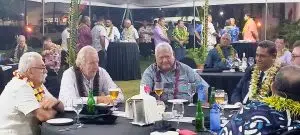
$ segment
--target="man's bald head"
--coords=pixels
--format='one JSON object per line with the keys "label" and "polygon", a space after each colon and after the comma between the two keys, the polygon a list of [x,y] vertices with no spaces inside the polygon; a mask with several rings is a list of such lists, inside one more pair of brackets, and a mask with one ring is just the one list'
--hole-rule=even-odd
{"label": "man's bald head", "polygon": [[125,19],[124,22],[124,26],[125,28],[129,28],[131,25],[131,20],[129,19]]}

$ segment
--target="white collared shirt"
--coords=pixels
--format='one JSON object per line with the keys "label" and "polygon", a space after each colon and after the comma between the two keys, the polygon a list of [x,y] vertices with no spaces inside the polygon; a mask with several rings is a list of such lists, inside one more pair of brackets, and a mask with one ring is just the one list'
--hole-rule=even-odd
{"label": "white collared shirt", "polygon": [[[15,78],[13,78],[6,86],[0,97],[0,104],[1,108],[0,115],[0,135],[38,135],[40,130],[39,127],[37,119],[33,116],[32,112],[40,107],[40,105],[35,96],[33,88],[26,83],[26,81]],[[43,85],[45,93],[45,97],[53,97],[47,90]]]}
{"label": "white collared shirt", "polygon": [[[75,74],[73,67],[68,68],[63,74],[62,81],[61,79],[61,84],[59,96],[59,100],[63,102],[65,104],[67,104],[68,100],[80,97],[77,87],[76,75]],[[99,67],[99,94],[103,93],[106,95],[110,94],[108,92],[108,90],[111,88],[117,88],[117,86],[113,81],[105,69]],[[83,83],[85,87],[86,93],[88,93],[88,91],[93,85],[93,80],[94,78],[88,81],[87,79],[83,77]],[[118,102],[122,102],[124,99],[123,93],[121,89],[119,92],[119,94],[117,100]],[[84,102],[86,102],[87,98],[84,98]],[[93,95],[96,96],[100,96],[98,95]]]}
{"label": "white collared shirt", "polygon": [[[119,40],[120,38],[120,33],[117,27],[113,26],[112,32],[110,36],[108,38],[110,42],[114,42],[115,40],[115,38]],[[106,27],[107,33],[108,36],[110,32],[110,27]]]}
{"label": "white collared shirt", "polygon": [[61,45],[63,49],[63,50],[68,51],[67,44],[68,46],[67,39],[70,38],[70,34],[68,30],[70,29],[68,28],[67,28],[62,32],[61,36],[62,40],[62,44]]}
{"label": "white collared shirt", "polygon": [[92,37],[92,45],[98,52],[103,49],[101,45],[100,38],[102,36],[106,37],[105,38],[105,49],[107,50],[109,44],[108,35],[106,30],[104,26],[102,25],[95,25],[91,31]]}

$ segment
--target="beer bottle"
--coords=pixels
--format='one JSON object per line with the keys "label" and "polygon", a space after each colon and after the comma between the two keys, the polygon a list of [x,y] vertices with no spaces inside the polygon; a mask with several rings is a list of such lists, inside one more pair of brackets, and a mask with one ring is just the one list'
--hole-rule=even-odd
{"label": "beer bottle", "polygon": [[211,92],[209,100],[210,107],[212,107],[212,105],[216,102],[215,97],[215,87],[212,87],[211,90]]}
{"label": "beer bottle", "polygon": [[93,91],[91,89],[88,94],[87,107],[88,113],[93,114],[95,111],[95,100],[93,95]]}
{"label": "beer bottle", "polygon": [[196,129],[196,132],[205,131],[206,129],[204,125],[204,114],[202,110],[202,105],[200,100],[198,100],[197,105],[197,110],[195,120],[196,127],[195,125]]}

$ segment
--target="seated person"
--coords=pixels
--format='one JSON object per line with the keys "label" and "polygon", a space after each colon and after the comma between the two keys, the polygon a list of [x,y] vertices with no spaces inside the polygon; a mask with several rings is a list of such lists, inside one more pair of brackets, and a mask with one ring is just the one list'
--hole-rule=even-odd
{"label": "seated person", "polygon": [[228,57],[235,58],[236,54],[236,50],[230,45],[231,43],[231,36],[227,33],[226,33],[222,35],[220,42],[214,49],[210,50],[205,63],[205,68],[213,68],[224,69],[228,69],[228,65],[226,59],[230,58]]}
{"label": "seated person", "polygon": [[57,98],[59,93],[60,82],[58,74],[59,69],[60,71],[61,61],[61,50],[62,50],[60,46],[53,43],[50,37],[43,37],[43,49],[42,53],[43,57],[48,73],[45,84],[46,87],[53,96]]}
{"label": "seated person", "polygon": [[64,109],[63,103],[54,98],[48,91],[43,84],[47,75],[47,71],[41,55],[35,52],[27,52],[29,53],[24,53],[22,57],[20,58],[18,70],[13,74],[15,75],[13,78],[6,86],[0,97],[0,105],[2,110],[0,112],[0,135],[39,135],[39,123],[54,118],[57,112],[60,111],[62,112]]}
{"label": "seated person", "polygon": [[[107,96],[109,88],[117,88],[117,86],[112,80],[106,70],[98,66],[99,60],[98,54],[96,50],[91,46],[84,46],[78,53],[76,61],[76,67],[71,67],[64,72],[62,78],[59,96],[59,99],[64,103],[68,102],[69,99],[73,99],[77,97],[88,97],[88,91],[91,90],[93,91],[97,103],[106,103],[104,104],[112,103],[111,97]],[[119,91],[119,96],[118,94],[117,102],[123,102],[124,98],[122,91]],[[84,103],[88,99],[84,99]]]}
{"label": "seated person", "polygon": [[17,38],[17,45],[14,52],[13,61],[15,62],[19,62],[20,57],[25,53],[27,52],[31,52],[33,49],[26,44],[26,40],[25,36],[21,35],[20,34]]}
{"label": "seated person", "polygon": [[239,113],[232,117],[230,121],[220,132],[221,135],[236,135],[240,134],[253,135],[262,134],[260,135],[271,134],[281,134],[289,129],[298,128],[300,127],[300,123],[298,122],[300,114],[300,97],[299,99],[300,90],[300,68],[297,66],[286,66],[281,69],[277,74],[271,88],[273,96],[264,98],[260,101],[255,101],[248,104],[239,111]]}
{"label": "seated person", "polygon": [[155,84],[155,82],[162,82],[164,85],[164,91],[162,95],[161,96],[161,100],[164,101],[171,99],[189,99],[188,91],[186,87],[184,87],[185,84],[190,83],[196,83],[196,85],[200,85],[201,84],[208,88],[209,86],[193,69],[186,65],[180,62],[175,60],[174,54],[172,48],[169,44],[164,43],[157,46],[156,45],[155,51],[156,63],[153,64],[148,67],[144,72],[142,77],[141,84],[144,84],[149,86],[152,90],[153,93],[153,89]]}
{"label": "seated person", "polygon": [[292,63],[293,65],[297,65],[300,66],[300,40],[296,41],[293,45],[292,58]]}
{"label": "seated person", "polygon": [[246,68],[245,74],[241,79],[234,90],[231,96],[231,103],[241,103],[246,104],[249,98],[251,100],[256,100],[260,97],[263,96],[269,96],[270,92],[269,90],[271,83],[273,79],[280,67],[279,63],[275,62],[276,60],[277,53],[275,43],[271,41],[261,41],[258,45],[256,52],[256,63],[254,66]]}

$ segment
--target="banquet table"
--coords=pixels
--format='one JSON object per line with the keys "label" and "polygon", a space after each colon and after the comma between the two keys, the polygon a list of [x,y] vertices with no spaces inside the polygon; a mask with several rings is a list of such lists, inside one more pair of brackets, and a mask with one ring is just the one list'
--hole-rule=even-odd
{"label": "banquet table", "polygon": [[255,57],[256,53],[257,43],[244,43],[236,42],[231,44],[237,52],[240,58],[244,57],[243,56],[243,52],[244,54],[245,52],[246,58],[252,57]]}
{"label": "banquet table", "polygon": [[[54,126],[47,123],[46,122],[42,123],[41,128],[41,135],[95,135],[93,134],[102,135],[148,135],[152,132],[153,132],[154,125],[143,126],[143,127],[138,126],[130,124],[131,120],[128,119],[123,117],[118,117],[118,118],[115,124],[109,125],[101,125],[85,124],[83,128],[61,132],[58,130],[70,127],[70,125],[68,126]],[[195,106],[189,107],[185,104],[185,112],[184,116],[187,117],[193,117],[195,116],[196,108]],[[179,127],[181,129],[186,129],[194,131],[195,127],[190,123],[186,123],[180,122]],[[65,113],[65,114],[60,117],[63,117],[75,118],[75,113]],[[200,135],[209,135],[212,133],[208,132],[201,132],[197,134]],[[207,118],[209,114],[209,109],[204,109],[204,113]],[[124,111],[124,105],[121,105],[121,107],[119,107],[119,110]],[[176,122],[170,122],[172,123],[172,127],[176,127]],[[232,112],[233,111],[228,111],[224,110],[226,115]],[[167,107],[166,111],[170,111],[171,107]]]}
{"label": "banquet table", "polygon": [[208,73],[198,72],[198,73],[210,86],[211,87],[215,87],[217,89],[222,89],[226,91],[224,92],[227,92],[229,99],[229,103],[231,103],[230,100],[230,98],[234,89],[240,80],[244,75],[246,73],[240,72],[228,72],[212,73]]}
{"label": "banquet table", "polygon": [[137,44],[136,43],[122,42],[111,42],[108,47],[107,54],[107,70],[113,80],[136,80],[141,78],[140,64],[139,57],[139,49]]}

